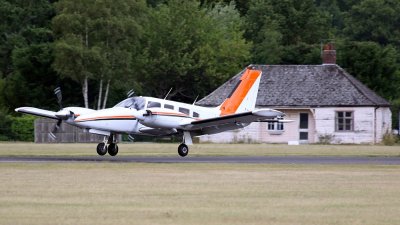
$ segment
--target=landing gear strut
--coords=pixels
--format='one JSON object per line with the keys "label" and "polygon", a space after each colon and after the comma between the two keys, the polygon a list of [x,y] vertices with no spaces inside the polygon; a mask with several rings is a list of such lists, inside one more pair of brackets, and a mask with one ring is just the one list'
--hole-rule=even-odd
{"label": "landing gear strut", "polygon": [[[115,156],[118,154],[118,150],[119,150],[118,146],[116,143],[116,138],[114,134],[112,134],[107,138],[105,137],[103,142],[99,143],[97,146],[97,153],[102,156],[106,154],[108,152],[110,156]],[[107,148],[107,144],[109,144],[108,146]]]}

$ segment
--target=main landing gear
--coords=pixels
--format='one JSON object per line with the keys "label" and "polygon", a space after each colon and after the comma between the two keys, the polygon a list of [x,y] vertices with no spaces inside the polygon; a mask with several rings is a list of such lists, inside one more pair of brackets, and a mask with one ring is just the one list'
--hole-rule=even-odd
{"label": "main landing gear", "polygon": [[184,143],[181,143],[178,148],[178,154],[182,157],[184,157],[188,154],[189,150],[188,146]]}
{"label": "main landing gear", "polygon": [[[107,152],[112,156],[116,156],[118,153],[118,146],[116,143],[116,139],[114,134],[112,134],[107,138],[105,137],[103,142],[102,142],[98,144],[96,149],[98,154],[102,156],[106,154]],[[107,148],[107,144],[109,144],[108,146]]]}
{"label": "main landing gear", "polygon": [[178,154],[182,157],[186,157],[189,152],[189,147],[186,145],[191,145],[193,144],[191,134],[190,136],[190,132],[186,131],[184,131],[183,136],[183,143],[181,143],[178,147]]}

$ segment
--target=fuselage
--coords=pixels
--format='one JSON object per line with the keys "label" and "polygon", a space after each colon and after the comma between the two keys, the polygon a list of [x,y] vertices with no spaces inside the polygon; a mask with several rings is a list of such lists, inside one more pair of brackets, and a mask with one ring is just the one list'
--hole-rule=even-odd
{"label": "fuselage", "polygon": [[[216,108],[205,107],[157,98],[149,97],[132,97],[124,100],[111,108],[86,113],[77,117],[69,123],[84,128],[108,131],[114,133],[140,134],[149,135],[154,135],[171,134],[178,131],[180,125],[191,121],[205,119],[219,116],[220,111]],[[159,134],[155,129],[162,129]]]}

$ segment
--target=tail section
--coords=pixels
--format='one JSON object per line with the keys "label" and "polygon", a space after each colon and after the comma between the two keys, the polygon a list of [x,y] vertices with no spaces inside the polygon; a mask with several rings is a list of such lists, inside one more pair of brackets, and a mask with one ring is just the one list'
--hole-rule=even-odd
{"label": "tail section", "polygon": [[230,94],[222,104],[219,108],[220,112],[220,116],[228,115],[238,113],[244,112],[253,111],[255,107],[262,71],[258,70],[248,67]]}

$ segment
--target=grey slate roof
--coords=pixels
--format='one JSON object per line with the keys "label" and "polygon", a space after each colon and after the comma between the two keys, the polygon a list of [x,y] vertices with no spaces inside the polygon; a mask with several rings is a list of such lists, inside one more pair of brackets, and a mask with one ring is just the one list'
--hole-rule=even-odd
{"label": "grey slate roof", "polygon": [[[256,105],[260,107],[330,107],[341,106],[345,107],[352,106],[389,106],[390,103],[378,95],[348,73],[338,65],[255,65],[256,68],[261,69],[263,73],[260,84]],[[241,76],[243,71],[233,77],[213,92],[196,103],[197,105],[210,106],[216,106],[221,104],[230,93],[237,81]]]}

